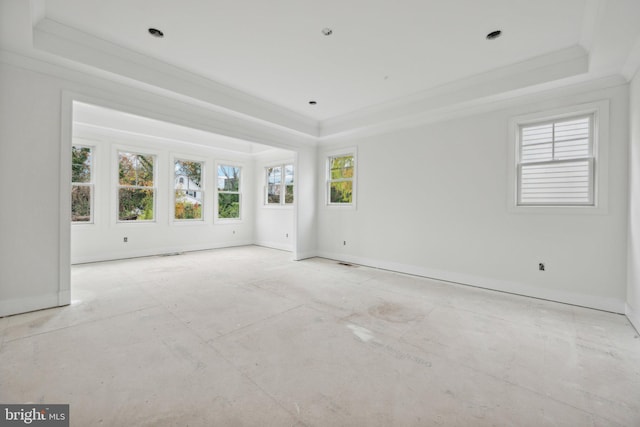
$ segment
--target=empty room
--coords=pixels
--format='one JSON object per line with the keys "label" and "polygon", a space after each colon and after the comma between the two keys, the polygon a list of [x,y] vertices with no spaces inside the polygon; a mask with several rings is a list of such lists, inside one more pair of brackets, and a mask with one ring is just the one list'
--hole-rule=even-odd
{"label": "empty room", "polygon": [[637,0],[398,0],[308,1],[0,0],[0,307],[0,426],[640,426],[640,7]]}

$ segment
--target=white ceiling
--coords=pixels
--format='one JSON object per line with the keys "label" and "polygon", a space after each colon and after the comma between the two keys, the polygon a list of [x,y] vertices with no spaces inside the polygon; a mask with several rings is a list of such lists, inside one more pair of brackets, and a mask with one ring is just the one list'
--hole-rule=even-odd
{"label": "white ceiling", "polygon": [[[534,91],[616,75],[629,79],[640,64],[640,0],[323,0],[28,0],[1,0],[0,48],[19,50],[27,43],[33,52],[122,77],[154,87],[294,132],[321,138],[430,110],[526,91]],[[155,39],[146,32],[151,26],[163,30],[165,38]],[[500,28],[503,37],[488,42],[486,33]],[[24,13],[29,14],[29,43],[24,29]],[[328,38],[320,32],[327,26],[334,31]]]}
{"label": "white ceiling", "polygon": [[[579,44],[581,40],[588,0],[323,0],[46,0],[46,16],[51,19],[267,100],[316,119],[330,118],[544,54]],[[503,30],[503,37],[491,42],[485,39],[486,33],[497,29]],[[162,39],[153,38],[146,31],[150,27],[161,29],[166,36]],[[325,26],[334,30],[328,38],[320,32]],[[317,100],[317,106],[309,106],[308,100]]]}

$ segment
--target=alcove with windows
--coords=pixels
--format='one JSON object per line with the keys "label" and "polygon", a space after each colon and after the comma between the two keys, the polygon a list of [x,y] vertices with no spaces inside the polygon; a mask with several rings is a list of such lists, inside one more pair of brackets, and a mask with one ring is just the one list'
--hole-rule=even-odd
{"label": "alcove with windows", "polygon": [[[290,251],[294,250],[295,168],[295,152],[228,137],[80,102],[74,102],[71,147],[71,264],[225,247],[256,244]],[[274,208],[266,192],[269,177],[266,171],[273,164],[286,164],[286,182],[283,186],[283,197],[287,202]]]}

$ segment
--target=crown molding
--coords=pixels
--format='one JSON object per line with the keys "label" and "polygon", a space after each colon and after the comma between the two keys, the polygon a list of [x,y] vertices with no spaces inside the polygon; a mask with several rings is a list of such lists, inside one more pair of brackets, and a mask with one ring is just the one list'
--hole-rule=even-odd
{"label": "crown molding", "polygon": [[33,44],[35,49],[55,55],[85,65],[122,76],[201,101],[252,120],[259,120],[270,125],[275,125],[307,135],[318,136],[318,122],[313,119],[243,92],[148,56],[125,48],[45,17],[33,27]]}
{"label": "crown molding", "polygon": [[432,89],[334,118],[325,120],[320,123],[320,139],[327,139],[371,127],[378,127],[384,123],[397,121],[420,114],[445,110],[464,108],[471,103],[492,102],[496,96],[547,83],[581,75],[588,72],[588,56],[583,47],[577,45],[528,60],[460,80]]}
{"label": "crown molding", "polygon": [[568,82],[560,81],[525,89],[499,94],[490,98],[478,99],[464,103],[438,108],[423,111],[419,113],[400,117],[396,119],[367,126],[353,129],[319,138],[321,147],[339,146],[356,138],[362,138],[392,132],[397,130],[417,127],[433,123],[509,108],[514,108],[527,103],[542,102],[556,98],[572,96],[589,92],[617,87],[628,83],[622,75],[609,75],[596,78],[584,78],[579,81]]}
{"label": "crown molding", "polygon": [[634,46],[631,50],[623,67],[622,71],[622,75],[629,81],[631,81],[640,69],[640,36],[636,38]]}
{"label": "crown molding", "polygon": [[14,52],[0,48],[0,63],[12,67],[59,79],[64,99],[81,102],[140,116],[201,130],[219,135],[262,144],[278,148],[293,150],[303,146],[316,147],[317,138],[287,128],[256,120],[248,119],[217,108],[213,105],[149,85],[145,85],[127,78],[98,70],[38,51],[24,52]]}

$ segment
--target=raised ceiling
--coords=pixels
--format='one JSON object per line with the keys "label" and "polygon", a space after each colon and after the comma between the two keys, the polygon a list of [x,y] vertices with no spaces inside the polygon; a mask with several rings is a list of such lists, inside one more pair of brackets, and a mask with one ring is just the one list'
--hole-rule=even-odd
{"label": "raised ceiling", "polygon": [[[239,113],[314,136],[321,136],[454,102],[461,102],[548,84],[568,84],[605,76],[635,72],[640,56],[640,0],[347,0],[89,0],[30,0],[35,47],[40,51],[150,84]],[[164,31],[164,38],[154,38],[147,32],[150,26]],[[494,30],[502,30],[503,36],[490,42],[485,36]],[[329,37],[322,34],[323,27],[333,29]]]}
{"label": "raised ceiling", "polygon": [[[51,19],[267,100],[316,119],[326,119],[490,70],[578,44],[582,34],[586,0],[545,0],[525,1],[503,0],[323,0],[180,0],[47,0],[46,16]],[[485,35],[496,28],[503,30],[503,37],[491,42],[486,40]],[[146,30],[150,27],[161,29],[166,36],[162,39],[152,38]],[[332,36],[324,36],[321,31],[326,26],[333,30]],[[310,106],[308,100],[316,100],[318,105]]]}

